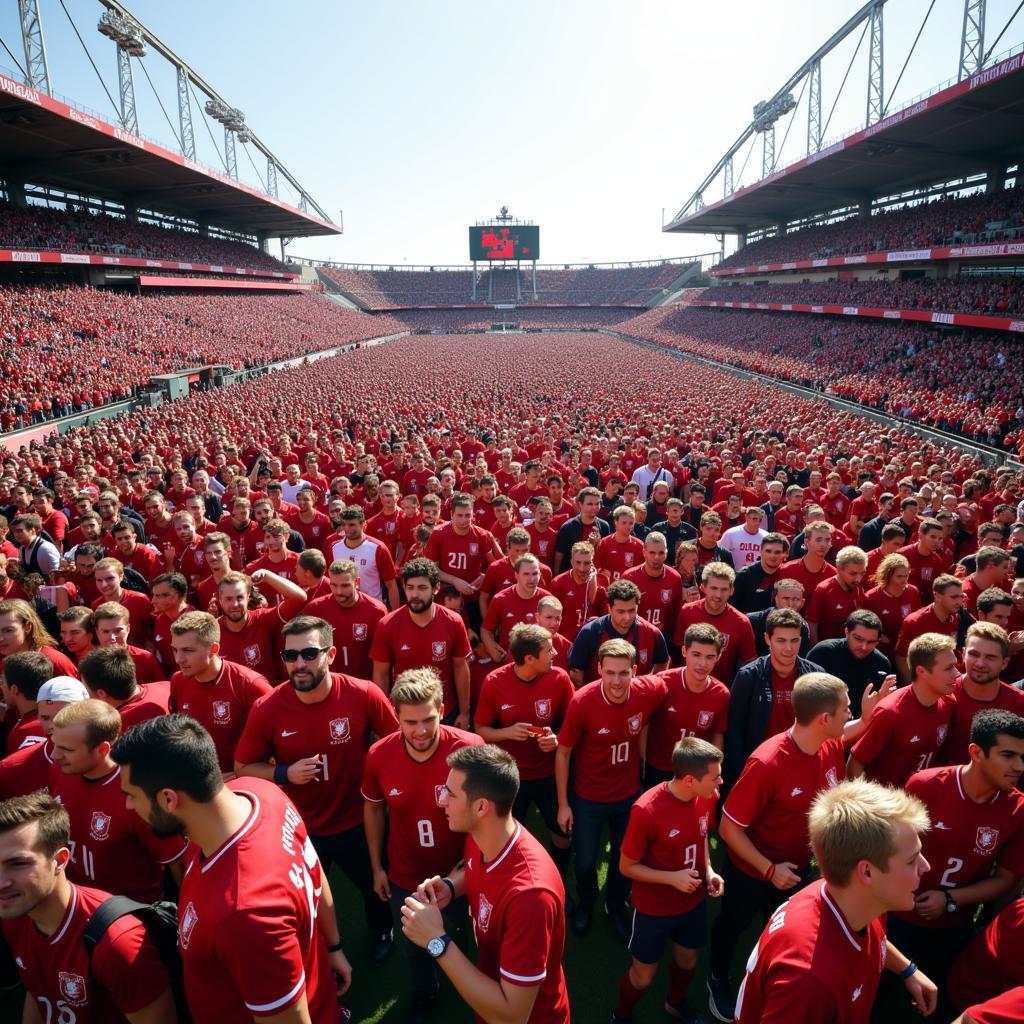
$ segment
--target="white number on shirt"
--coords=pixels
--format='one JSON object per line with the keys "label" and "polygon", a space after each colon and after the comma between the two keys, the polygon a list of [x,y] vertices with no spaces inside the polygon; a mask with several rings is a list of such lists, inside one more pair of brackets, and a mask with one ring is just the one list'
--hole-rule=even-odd
{"label": "white number on shirt", "polygon": [[626,763],[629,759],[630,749],[630,745],[628,741],[622,742],[611,747],[612,763],[613,765]]}
{"label": "white number on shirt", "polygon": [[[46,997],[38,995],[37,1000],[45,1009],[46,1016],[44,1024],[76,1024],[77,1018],[73,1009],[62,1000],[56,1001],[56,1006]],[[54,1017],[55,1007],[57,1012]]]}
{"label": "white number on shirt", "polygon": [[934,755],[934,751],[919,756],[916,770],[920,771],[930,767],[931,762]]}
{"label": "white number on shirt", "polygon": [[68,844],[71,854],[71,862],[80,868],[89,879],[96,880],[94,855],[85,844],[70,839]]}
{"label": "white number on shirt", "polygon": [[467,570],[467,556],[465,552],[448,552],[448,569],[458,569]]}
{"label": "white number on shirt", "polygon": [[948,861],[948,865],[940,880],[940,888],[954,888],[955,884],[952,878],[963,866],[964,860],[954,857],[950,857]]}
{"label": "white number on shirt", "polygon": [[428,819],[422,819],[417,822],[417,830],[421,847],[430,848],[435,846],[435,840],[432,822]]}
{"label": "white number on shirt", "polygon": [[651,624],[660,628],[661,624],[661,608],[655,608],[653,609],[649,609],[646,618]]}
{"label": "white number on shirt", "polygon": [[697,844],[689,844],[684,851],[684,859],[683,870],[691,869],[695,871],[697,860],[697,853],[698,849]]}
{"label": "white number on shirt", "polygon": [[342,646],[337,650],[341,657],[342,663],[348,669],[349,663],[347,651],[347,646]]}

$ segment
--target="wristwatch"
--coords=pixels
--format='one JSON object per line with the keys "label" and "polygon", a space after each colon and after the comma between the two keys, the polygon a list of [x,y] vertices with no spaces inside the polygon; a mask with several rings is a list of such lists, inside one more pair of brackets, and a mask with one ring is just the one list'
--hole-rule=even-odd
{"label": "wristwatch", "polygon": [[438,959],[443,956],[452,941],[452,937],[448,933],[443,933],[442,935],[431,938],[427,943],[426,950],[433,958]]}
{"label": "wristwatch", "polygon": [[959,908],[957,903],[950,890],[945,891],[945,908],[948,913],[955,913]]}

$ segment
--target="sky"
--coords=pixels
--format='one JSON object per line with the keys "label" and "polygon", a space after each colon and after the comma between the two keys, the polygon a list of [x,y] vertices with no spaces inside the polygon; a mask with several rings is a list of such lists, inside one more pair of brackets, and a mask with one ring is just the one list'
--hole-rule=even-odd
{"label": "sky", "polygon": [[[861,4],[858,0],[778,0],[773,4],[743,0],[697,4],[684,0],[474,0],[377,0],[373,3],[321,0],[285,4],[256,0],[126,0],[133,13],[246,115],[249,125],[334,221],[344,221],[343,236],[292,240],[288,254],[341,261],[398,265],[467,263],[467,226],[495,215],[500,207],[540,225],[542,263],[604,262],[685,257],[718,249],[716,237],[661,232],[749,122],[754,102],[769,98]],[[957,74],[963,0],[889,0],[885,8],[885,83],[890,112]],[[114,109],[74,34],[60,0],[40,0],[53,92],[114,122]],[[861,128],[865,117],[867,58],[859,29],[823,62],[823,111],[832,110],[826,140]],[[174,149],[177,124],[173,70],[151,53],[134,72],[141,133]],[[117,95],[114,46],[94,29],[102,9],[96,0],[63,0],[115,100]],[[780,166],[805,155],[807,102],[804,95],[793,118],[779,122],[776,147]],[[15,2],[0,8],[0,38],[22,59]],[[238,145],[239,176],[256,185],[267,170],[261,154]],[[992,43],[1016,7],[1015,0],[988,0],[988,43]],[[198,160],[220,168],[220,158],[193,102]],[[736,187],[760,177],[761,153],[757,143],[739,176],[746,149],[736,159]],[[999,54],[1024,40],[1023,13],[995,47]],[[934,7],[898,85],[897,80],[930,3]],[[707,190],[709,203],[723,194],[720,180]],[[11,69],[11,57],[0,49],[0,69]],[[223,130],[209,121],[218,142]]]}

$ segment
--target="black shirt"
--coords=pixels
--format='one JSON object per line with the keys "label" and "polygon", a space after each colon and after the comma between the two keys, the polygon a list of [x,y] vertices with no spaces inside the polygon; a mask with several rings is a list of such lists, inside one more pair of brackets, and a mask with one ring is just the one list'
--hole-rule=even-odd
{"label": "black shirt", "polygon": [[876,649],[867,658],[859,659],[853,657],[845,637],[821,641],[812,648],[808,656],[810,660],[821,666],[823,670],[843,680],[849,689],[852,715],[856,718],[861,714],[861,700],[869,682],[877,689],[882,679],[891,672],[891,664],[886,656]]}
{"label": "black shirt", "polygon": [[694,541],[697,536],[697,531],[688,523],[683,520],[674,528],[667,520],[659,520],[651,528],[652,532],[660,532],[665,536],[667,544],[667,564],[674,566],[676,558],[676,549],[679,542]]}

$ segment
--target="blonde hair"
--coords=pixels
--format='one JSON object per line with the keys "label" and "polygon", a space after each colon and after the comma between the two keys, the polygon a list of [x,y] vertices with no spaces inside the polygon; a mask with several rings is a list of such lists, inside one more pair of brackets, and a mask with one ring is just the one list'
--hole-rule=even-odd
{"label": "blonde hair", "polygon": [[848,545],[839,550],[836,556],[836,567],[839,568],[849,565],[855,564],[863,566],[867,565],[867,556],[862,549],[854,545]]}
{"label": "blonde hair", "polygon": [[220,642],[220,627],[215,617],[209,613],[197,611],[182,613],[171,625],[171,631],[174,636],[181,636],[191,632],[195,632],[199,641],[208,645]]}
{"label": "blonde hair", "polygon": [[122,726],[120,714],[117,709],[104,701],[94,698],[82,700],[67,704],[53,717],[52,723],[57,729],[81,724],[85,726],[85,742],[90,749],[94,749],[102,742],[113,744],[120,734]]}
{"label": "blonde hair", "polygon": [[702,575],[702,580],[715,579],[725,580],[730,586],[734,586],[736,575],[735,570],[724,562],[718,561],[712,561],[705,566]]}
{"label": "blonde hair", "polygon": [[955,653],[956,646],[953,638],[947,635],[932,632],[922,634],[914,639],[909,645],[907,654],[908,662],[912,678],[916,677],[916,668],[921,667],[932,672],[939,654],[946,651]]}
{"label": "blonde hair", "polygon": [[975,622],[968,629],[966,635],[966,642],[969,642],[972,637],[976,637],[996,643],[1000,647],[1003,659],[1008,658],[1010,648],[1008,634],[1003,628],[994,623],[988,622]]}
{"label": "blonde hair", "polygon": [[24,600],[12,598],[0,601],[0,615],[10,614],[20,623],[26,634],[26,641],[32,650],[38,650],[43,647],[57,647],[57,642],[47,630],[33,606]]}
{"label": "blonde hair", "polygon": [[397,712],[402,706],[414,706],[430,703],[438,710],[443,704],[443,690],[441,680],[432,668],[424,667],[407,670],[399,674],[390,695],[391,702]]}
{"label": "blonde hair", "polygon": [[897,552],[893,552],[883,558],[877,568],[873,578],[876,585],[884,589],[889,583],[897,569],[910,569],[910,564],[907,558]]}
{"label": "blonde hair", "polygon": [[93,618],[94,624],[101,620],[112,619],[116,619],[127,624],[130,620],[130,612],[125,606],[117,602],[108,601],[99,605],[93,612]]}
{"label": "blonde hair", "polygon": [[795,681],[791,697],[795,719],[801,725],[808,725],[821,714],[827,713],[834,714],[838,709],[842,696],[848,689],[846,683],[838,677],[825,672],[811,672],[801,676]]}
{"label": "blonde hair", "polygon": [[890,860],[896,852],[898,825],[907,825],[920,833],[930,828],[928,813],[923,803],[903,790],[880,785],[864,779],[857,779],[820,791],[812,803],[808,818],[810,842],[815,858],[826,881],[839,886],[848,884],[858,863],[865,859],[883,872],[888,871]]}
{"label": "blonde hair", "polygon": [[601,644],[597,653],[598,664],[601,665],[606,658],[627,658],[631,665],[635,665],[637,657],[636,650],[628,641],[620,638],[613,638]]}

